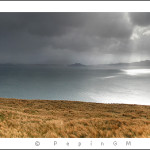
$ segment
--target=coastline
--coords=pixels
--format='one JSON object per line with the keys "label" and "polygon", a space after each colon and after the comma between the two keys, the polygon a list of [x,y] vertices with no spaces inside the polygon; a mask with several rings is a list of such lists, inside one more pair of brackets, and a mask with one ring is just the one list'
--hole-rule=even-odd
{"label": "coastline", "polygon": [[86,102],[62,100],[28,100],[9,98],[0,98],[0,137],[3,138],[7,137],[8,138],[125,138],[141,138],[150,137],[150,106],[143,105],[127,104],[108,104],[100,103]]}

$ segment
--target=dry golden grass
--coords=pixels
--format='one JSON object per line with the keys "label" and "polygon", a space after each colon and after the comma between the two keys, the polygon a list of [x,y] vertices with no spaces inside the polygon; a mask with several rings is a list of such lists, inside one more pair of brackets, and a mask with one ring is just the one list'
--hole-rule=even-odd
{"label": "dry golden grass", "polygon": [[35,137],[36,138],[82,138],[104,138],[111,137],[109,138],[122,137],[131,138],[138,137],[150,137],[150,106],[135,105],[117,104],[107,104],[93,103],[70,101],[65,101],[43,100],[24,100],[12,99],[0,98],[0,137],[17,138]]}

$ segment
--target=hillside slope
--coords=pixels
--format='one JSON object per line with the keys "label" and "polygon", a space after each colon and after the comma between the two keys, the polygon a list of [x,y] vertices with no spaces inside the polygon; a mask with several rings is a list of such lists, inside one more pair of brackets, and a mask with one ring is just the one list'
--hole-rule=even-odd
{"label": "hillside slope", "polygon": [[150,106],[135,105],[119,104],[107,104],[93,103],[70,101],[42,100],[24,100],[12,99],[0,98],[0,137],[12,137],[17,138],[30,137],[43,138],[48,137],[55,138],[81,138],[85,137],[92,138],[101,138],[112,137],[110,138],[119,137],[150,137]]}

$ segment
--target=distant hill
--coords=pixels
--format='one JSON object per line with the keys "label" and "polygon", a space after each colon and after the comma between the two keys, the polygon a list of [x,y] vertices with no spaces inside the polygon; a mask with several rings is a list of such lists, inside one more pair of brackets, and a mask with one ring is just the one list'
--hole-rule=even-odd
{"label": "distant hill", "polygon": [[[108,64],[104,64],[90,65],[85,65],[80,63],[76,63],[68,65],[70,67],[92,67],[96,66],[98,67],[107,66],[105,67],[110,66],[149,66],[150,68],[150,60],[146,60],[144,61],[137,62],[127,63],[120,63]],[[35,65],[47,66],[58,67],[63,67],[67,65],[61,64],[20,64],[6,63],[0,63],[0,66],[8,66],[23,65],[30,65],[28,66]]]}
{"label": "distant hill", "polygon": [[146,66],[150,66],[150,60],[146,60],[144,61],[131,63],[134,65],[139,65]]}
{"label": "distant hill", "polygon": [[110,65],[119,66],[150,66],[150,60],[146,60],[144,61],[137,62],[127,63],[120,63],[112,64]]}
{"label": "distant hill", "polygon": [[69,67],[83,67],[87,66],[80,63],[77,63],[69,65]]}

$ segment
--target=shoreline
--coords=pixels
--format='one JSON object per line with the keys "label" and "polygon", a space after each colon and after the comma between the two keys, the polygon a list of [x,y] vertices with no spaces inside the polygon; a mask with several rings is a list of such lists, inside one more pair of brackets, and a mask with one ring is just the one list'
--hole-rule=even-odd
{"label": "shoreline", "polygon": [[0,98],[0,137],[15,138],[125,138],[136,138],[150,137],[150,106],[133,104],[110,104],[100,103],[88,102],[61,100],[30,100],[10,98]]}
{"label": "shoreline", "polygon": [[69,100],[65,99],[67,100],[60,100],[52,99],[54,100],[50,99],[27,99],[13,98],[8,98],[0,97],[0,100],[4,99],[7,100],[14,100],[29,101],[56,101],[60,102],[58,101],[67,102],[76,102],[85,103],[89,103],[93,104],[91,103],[98,104],[105,104],[112,105],[110,104],[114,105],[112,104],[116,105],[114,104],[119,105],[131,105],[146,106],[150,106],[150,103],[149,105],[145,104],[141,104],[127,103],[109,103],[99,102],[85,101],[81,101]]}

